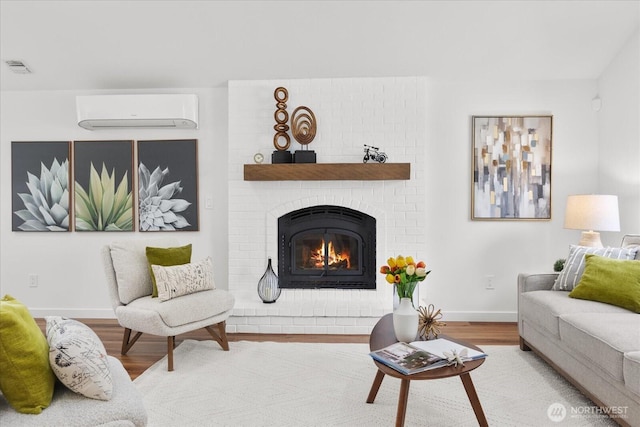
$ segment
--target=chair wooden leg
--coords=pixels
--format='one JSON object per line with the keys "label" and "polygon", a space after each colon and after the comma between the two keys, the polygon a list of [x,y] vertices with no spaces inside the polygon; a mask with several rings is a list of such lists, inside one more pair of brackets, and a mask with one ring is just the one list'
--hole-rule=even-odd
{"label": "chair wooden leg", "polygon": [[174,370],[173,365],[173,351],[175,347],[175,336],[170,336],[168,337],[167,338],[167,344],[168,366],[168,371],[172,371]]}
{"label": "chair wooden leg", "polygon": [[228,340],[226,333],[226,322],[222,321],[217,324],[218,328],[218,332],[215,331],[212,326],[206,326],[205,328],[213,338],[214,340],[218,342],[221,347],[226,351],[229,351],[229,347]]}
{"label": "chair wooden leg", "polygon": [[137,331],[133,338],[134,339],[130,339],[132,330],[128,328],[125,328],[122,345],[121,354],[124,356],[140,337],[142,334],[142,332],[138,332]]}

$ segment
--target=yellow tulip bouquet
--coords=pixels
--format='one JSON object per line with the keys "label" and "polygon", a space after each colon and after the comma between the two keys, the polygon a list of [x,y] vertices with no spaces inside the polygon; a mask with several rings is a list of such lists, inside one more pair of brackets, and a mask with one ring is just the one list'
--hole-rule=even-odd
{"label": "yellow tulip bouquet", "polygon": [[405,257],[401,255],[395,258],[392,257],[387,260],[387,265],[381,266],[380,273],[384,274],[387,282],[396,286],[399,299],[406,298],[412,298],[413,293],[418,283],[424,280],[427,275],[432,271],[426,271],[426,265],[423,261],[415,262],[411,256]]}

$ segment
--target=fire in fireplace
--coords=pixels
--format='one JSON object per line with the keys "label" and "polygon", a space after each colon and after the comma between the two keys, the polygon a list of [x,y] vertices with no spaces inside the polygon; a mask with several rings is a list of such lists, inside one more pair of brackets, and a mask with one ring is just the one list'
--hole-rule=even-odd
{"label": "fire in fireplace", "polygon": [[[296,249],[294,269],[299,270],[309,269],[322,271],[326,269],[334,271],[337,270],[357,270],[359,262],[358,257],[358,242],[356,238],[343,234],[330,233],[332,234],[310,233],[303,236],[296,237],[294,243]],[[350,258],[354,258],[353,264]]]}
{"label": "fire in fireplace", "polygon": [[279,283],[280,288],[304,288],[375,289],[375,261],[376,219],[366,214],[349,208],[334,206],[316,206],[291,212],[278,219],[279,243],[278,259]]}

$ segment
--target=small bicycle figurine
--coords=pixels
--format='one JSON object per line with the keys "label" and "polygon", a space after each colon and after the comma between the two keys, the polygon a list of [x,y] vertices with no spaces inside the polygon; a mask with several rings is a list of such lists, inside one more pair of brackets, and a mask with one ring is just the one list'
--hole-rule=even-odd
{"label": "small bicycle figurine", "polygon": [[379,148],[371,146],[365,144],[364,147],[365,154],[363,159],[363,163],[367,163],[369,159],[370,160],[376,161],[380,163],[385,163],[387,159],[386,153],[378,151]]}

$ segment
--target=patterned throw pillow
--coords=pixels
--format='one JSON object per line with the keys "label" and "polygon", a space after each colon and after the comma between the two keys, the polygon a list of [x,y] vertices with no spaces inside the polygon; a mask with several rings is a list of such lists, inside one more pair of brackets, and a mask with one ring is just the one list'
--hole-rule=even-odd
{"label": "patterned throw pillow", "polygon": [[57,378],[68,388],[77,393],[90,398],[101,400],[110,400],[112,396],[113,384],[106,351],[100,339],[89,327],[78,321],[57,316],[47,316],[46,321],[46,333],[49,346],[49,362]]}
{"label": "patterned throw pillow", "polygon": [[183,265],[191,262],[192,246],[193,245],[189,244],[181,247],[170,247],[166,248],[158,247],[146,247],[146,254],[150,276],[152,281],[152,297],[158,297],[158,292],[155,274],[152,268],[152,265],[166,266]]}
{"label": "patterned throw pillow", "polygon": [[166,267],[157,265],[152,265],[158,290],[158,296],[161,301],[166,301],[176,297],[206,290],[215,289],[212,272],[212,259],[208,257],[200,262]]}
{"label": "patterned throw pillow", "polygon": [[634,260],[638,247],[628,248],[614,248],[610,247],[604,248],[599,248],[571,245],[569,255],[562,270],[556,280],[553,286],[552,290],[569,291],[573,290],[580,280],[584,271],[585,265],[585,254],[591,254],[597,255],[608,258],[623,260]]}

